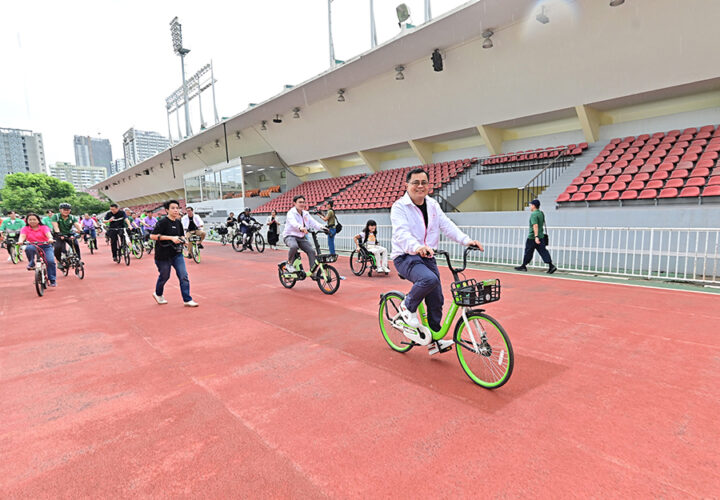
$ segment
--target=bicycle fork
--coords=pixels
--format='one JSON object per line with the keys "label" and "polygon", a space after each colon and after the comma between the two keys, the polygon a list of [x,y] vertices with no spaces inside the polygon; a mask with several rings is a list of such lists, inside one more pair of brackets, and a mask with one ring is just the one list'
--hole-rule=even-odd
{"label": "bicycle fork", "polygon": [[466,312],[466,308],[462,308],[462,318],[471,340],[473,347],[474,352],[477,354],[481,354],[486,349],[485,347],[487,344],[487,338],[486,333],[481,324],[477,320],[473,320],[473,322],[481,334],[481,343],[479,347],[474,333],[470,325]]}

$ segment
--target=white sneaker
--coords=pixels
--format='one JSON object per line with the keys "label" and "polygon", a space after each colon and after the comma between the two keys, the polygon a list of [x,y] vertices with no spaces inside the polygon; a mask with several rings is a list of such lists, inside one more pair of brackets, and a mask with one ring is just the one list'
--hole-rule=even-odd
{"label": "white sneaker", "polygon": [[9,256],[7,260],[8,262],[12,262],[12,257]]}
{"label": "white sneaker", "polygon": [[454,343],[452,340],[438,340],[428,345],[428,351],[430,355],[435,354],[439,352],[445,352],[451,349],[451,348]]}
{"label": "white sneaker", "polygon": [[420,328],[421,324],[418,318],[417,313],[413,313],[408,310],[405,303],[404,299],[400,304],[400,313],[402,317],[406,324],[414,328]]}
{"label": "white sneaker", "polygon": [[191,300],[183,303],[187,307],[198,307],[199,305],[198,303],[193,300]]}
{"label": "white sneaker", "polygon": [[167,304],[166,298],[165,300],[163,296],[158,296],[154,291],[152,295],[156,302],[161,305],[166,304]]}
{"label": "white sneaker", "polygon": [[296,271],[293,265],[289,263],[286,263],[285,268],[287,272],[291,273],[295,273]]}
{"label": "white sneaker", "polygon": [[388,274],[391,272],[389,268],[387,267],[385,267],[384,270],[385,273]]}

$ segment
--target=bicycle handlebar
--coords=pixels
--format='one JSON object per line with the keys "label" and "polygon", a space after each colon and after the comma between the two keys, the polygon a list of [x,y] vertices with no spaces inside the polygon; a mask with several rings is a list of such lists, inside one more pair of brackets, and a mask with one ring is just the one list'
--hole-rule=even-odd
{"label": "bicycle handlebar", "polygon": [[447,261],[447,265],[453,274],[456,275],[465,271],[467,264],[467,257],[470,251],[477,250],[481,250],[475,246],[467,246],[464,251],[463,256],[463,266],[460,268],[454,268],[451,263],[450,256],[448,252],[444,250],[438,249],[434,249],[433,252],[438,255],[444,255]]}

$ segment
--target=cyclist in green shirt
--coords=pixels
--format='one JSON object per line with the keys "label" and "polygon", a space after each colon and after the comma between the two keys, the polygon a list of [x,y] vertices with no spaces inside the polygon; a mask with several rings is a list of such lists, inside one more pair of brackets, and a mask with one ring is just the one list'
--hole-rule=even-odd
{"label": "cyclist in green shirt", "polygon": [[12,261],[11,252],[11,241],[16,241],[19,237],[21,228],[25,226],[25,224],[21,219],[17,218],[15,211],[9,211],[9,218],[3,220],[0,226],[0,233],[4,234],[8,238],[7,249],[9,256],[8,260]]}
{"label": "cyclist in green shirt", "polygon": [[73,233],[73,229],[77,230],[75,234],[82,234],[82,228],[77,217],[71,215],[71,205],[67,203],[61,203],[59,207],[60,214],[56,214],[51,217],[52,229],[57,236],[54,247],[54,253],[56,261],[58,264],[58,269],[62,270],[60,265],[61,259],[61,254],[65,247],[65,244],[71,242],[79,259],[80,257],[80,249],[76,239],[72,239]]}

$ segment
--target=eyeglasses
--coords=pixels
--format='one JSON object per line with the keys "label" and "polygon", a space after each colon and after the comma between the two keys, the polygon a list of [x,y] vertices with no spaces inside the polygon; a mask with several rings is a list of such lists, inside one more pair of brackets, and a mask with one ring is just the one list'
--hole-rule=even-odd
{"label": "eyeglasses", "polygon": [[429,183],[429,181],[425,180],[424,181],[416,180],[409,183],[411,184],[411,185],[416,187],[418,186],[422,186],[424,187],[428,185]]}

